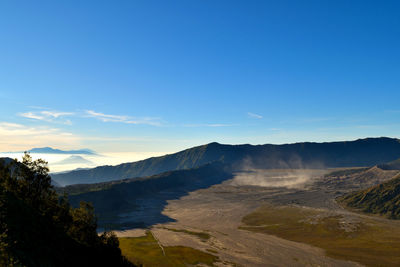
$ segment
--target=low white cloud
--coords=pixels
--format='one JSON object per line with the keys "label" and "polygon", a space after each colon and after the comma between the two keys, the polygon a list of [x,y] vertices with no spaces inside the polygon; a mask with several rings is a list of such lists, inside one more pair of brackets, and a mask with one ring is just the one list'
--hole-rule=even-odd
{"label": "low white cloud", "polygon": [[22,117],[31,119],[40,120],[44,120],[45,118],[44,116],[38,115],[32,112],[27,112],[25,113],[19,113],[18,115]]}
{"label": "low white cloud", "polygon": [[74,113],[70,112],[66,112],[50,111],[41,111],[41,115],[42,114],[47,117],[57,118],[61,117],[74,115]]}
{"label": "low white cloud", "polygon": [[247,113],[247,114],[250,118],[261,119],[264,117],[262,116],[261,115],[250,112]]}
{"label": "low white cloud", "polygon": [[69,125],[72,124],[70,120],[66,120],[62,117],[72,116],[75,114],[71,112],[63,112],[51,110],[43,110],[41,111],[33,111],[35,112],[29,111],[31,112],[18,113],[19,116],[22,117],[30,119],[35,120],[50,122],[60,123]]}
{"label": "low white cloud", "polygon": [[93,117],[98,119],[104,122],[123,122],[128,120],[128,116],[116,115],[111,115],[93,111],[94,110],[87,110],[86,113],[88,116],[89,117]]}
{"label": "low white cloud", "polygon": [[86,110],[85,113],[86,113],[86,117],[92,117],[104,122],[118,122],[128,124],[138,124],[136,125],[142,124],[156,126],[161,126],[161,123],[159,118],[144,117],[145,118],[137,118],[129,116],[123,115],[116,115],[106,114],[99,112],[98,112],[91,110]]}
{"label": "low white cloud", "polygon": [[29,106],[33,109],[43,109],[39,111],[31,111],[18,113],[17,115],[21,117],[33,120],[48,122],[68,125],[72,125],[72,121],[65,117],[91,118],[95,118],[101,121],[106,122],[118,122],[128,124],[135,124],[137,125],[142,124],[156,126],[161,126],[162,124],[160,118],[148,117],[140,117],[140,118],[124,115],[117,115],[107,114],[99,112],[92,110],[86,110],[82,112],[66,112],[58,111],[42,107]]}
{"label": "low white cloud", "polygon": [[35,147],[48,146],[61,147],[59,146],[66,147],[75,146],[81,143],[81,141],[79,137],[71,133],[63,131],[57,128],[43,126],[33,127],[20,124],[5,122],[0,122],[0,151],[6,152],[9,151],[16,151],[29,149]]}

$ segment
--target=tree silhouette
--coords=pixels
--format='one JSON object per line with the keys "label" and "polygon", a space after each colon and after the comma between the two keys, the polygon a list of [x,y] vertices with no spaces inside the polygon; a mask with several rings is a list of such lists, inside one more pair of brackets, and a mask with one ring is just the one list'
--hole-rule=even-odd
{"label": "tree silhouette", "polygon": [[47,162],[40,159],[34,161],[29,154],[25,153],[21,163],[16,160],[7,165],[0,161],[0,266],[134,266],[121,255],[118,240],[113,233],[104,233],[99,236],[96,231],[97,223],[94,210],[91,204],[82,202],[79,208],[71,208],[66,195],[59,197],[54,190],[51,184]]}

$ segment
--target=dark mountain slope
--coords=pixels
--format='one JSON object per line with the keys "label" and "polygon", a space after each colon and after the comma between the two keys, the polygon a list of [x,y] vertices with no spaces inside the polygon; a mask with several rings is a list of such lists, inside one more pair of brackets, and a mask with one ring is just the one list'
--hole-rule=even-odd
{"label": "dark mountain slope", "polygon": [[201,166],[208,163],[221,160],[224,161],[227,155],[227,161],[230,162],[240,157],[234,154],[230,146],[221,145],[216,143],[212,143],[210,144],[196,147],[172,154],[159,157],[155,157],[140,161],[131,163],[126,163],[115,166],[102,166],[87,170],[78,170],[60,174],[53,174],[52,177],[61,184],[65,185],[81,183],[92,183],[138,177],[148,176],[168,171],[175,170],[188,169]]}
{"label": "dark mountain slope", "polygon": [[258,168],[310,168],[364,166],[371,166],[391,161],[400,157],[400,143],[398,139],[388,138],[368,138],[353,141],[322,143],[300,143],[280,145],[225,145],[213,143],[188,149],[177,153],[164,156],[151,158],[137,162],[121,164],[116,166],[103,166],[87,170],[72,171],[67,173],[53,175],[54,180],[63,185],[82,183],[91,183],[136,177],[148,176],[167,171],[192,168],[216,161],[235,165],[238,169],[247,167]]}
{"label": "dark mountain slope", "polygon": [[399,159],[392,161],[388,163],[378,165],[379,168],[386,170],[400,170],[400,159]]}
{"label": "dark mountain slope", "polygon": [[367,213],[380,214],[388,217],[394,219],[400,219],[400,174],[394,178],[388,181],[364,190],[359,191],[348,194],[340,198],[339,201],[351,208],[355,208]]}
{"label": "dark mountain slope", "polygon": [[5,157],[1,157],[0,159],[0,163],[3,165],[5,165],[9,164],[14,161],[12,158]]}

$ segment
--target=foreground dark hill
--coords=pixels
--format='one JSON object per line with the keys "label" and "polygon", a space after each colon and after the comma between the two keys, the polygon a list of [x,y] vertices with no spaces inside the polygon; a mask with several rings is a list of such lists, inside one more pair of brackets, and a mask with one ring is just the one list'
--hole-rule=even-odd
{"label": "foreground dark hill", "polygon": [[0,162],[1,160],[2,164],[6,164],[5,165],[9,164],[14,160],[12,158],[4,157],[0,157]]}
{"label": "foreground dark hill", "polygon": [[[78,185],[73,185],[58,189],[58,193],[67,192],[69,195],[69,199],[72,205],[78,207],[80,201],[87,201],[93,204],[99,219],[99,225],[105,227],[109,226],[110,228],[146,226],[159,223],[170,221],[169,218],[161,214],[168,200],[177,199],[192,191],[203,188],[207,188],[212,185],[221,183],[225,180],[232,178],[231,169],[230,167],[219,162],[215,162],[198,168],[183,170],[172,171],[148,177],[122,180],[96,184]],[[126,213],[125,218],[119,221],[114,217],[122,213]],[[145,209],[146,216],[141,213]],[[110,227],[109,223],[113,223]]]}
{"label": "foreground dark hill", "polygon": [[394,219],[400,219],[400,175],[397,175],[396,177],[388,181],[364,190],[359,191],[348,194],[340,198],[339,201],[351,208],[355,208],[367,213],[379,214]]}
{"label": "foreground dark hill", "polygon": [[383,138],[369,138],[352,141],[321,143],[300,143],[280,145],[225,145],[217,143],[213,143],[188,149],[174,154],[151,158],[137,162],[121,164],[116,166],[102,166],[87,170],[78,170],[60,174],[53,174],[52,176],[60,185],[65,185],[81,183],[94,183],[128,178],[148,176],[167,171],[194,168],[215,161],[231,164],[235,164],[237,168],[310,168],[362,166],[371,166],[391,161],[400,158],[400,144],[399,139]]}

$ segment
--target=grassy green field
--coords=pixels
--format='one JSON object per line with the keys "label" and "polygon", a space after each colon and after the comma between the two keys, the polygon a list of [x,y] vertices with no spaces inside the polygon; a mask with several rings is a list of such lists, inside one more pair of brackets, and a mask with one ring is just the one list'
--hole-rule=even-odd
{"label": "grassy green field", "polygon": [[207,241],[211,236],[210,234],[203,232],[197,232],[191,231],[184,229],[185,230],[170,228],[164,228],[167,230],[175,232],[179,232],[191,235],[196,236],[202,240],[203,241]]}
{"label": "grassy green field", "polygon": [[324,249],[329,257],[345,260],[355,261],[368,266],[400,266],[400,226],[389,222],[374,220],[373,218],[351,223],[345,223],[341,215],[329,216],[318,211],[299,207],[289,206],[280,207],[264,206],[243,218],[243,224],[242,229],[274,235],[285,239],[308,244]]}
{"label": "grassy green field", "polygon": [[168,246],[164,247],[165,255],[163,253],[155,238],[149,230],[145,236],[139,237],[123,238],[119,238],[120,246],[123,255],[129,260],[135,264],[145,267],[177,267],[194,266],[201,263],[210,266],[215,266],[214,263],[218,262],[218,257],[208,253],[188,247],[178,246]]}

